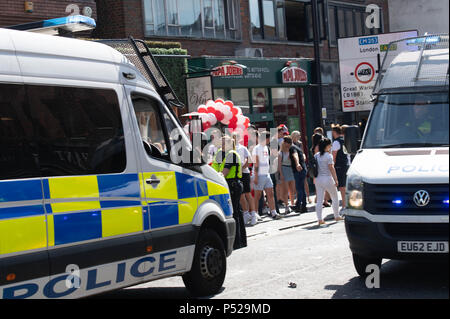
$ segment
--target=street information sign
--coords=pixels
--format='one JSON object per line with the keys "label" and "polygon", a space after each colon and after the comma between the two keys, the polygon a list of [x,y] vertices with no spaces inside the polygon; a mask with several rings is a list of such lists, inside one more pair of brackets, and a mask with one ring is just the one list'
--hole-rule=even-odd
{"label": "street information sign", "polygon": [[[344,112],[369,111],[372,109],[371,96],[378,76],[378,72],[385,57],[390,42],[418,36],[417,30],[376,35],[338,39],[339,60],[340,64],[341,91],[342,107]],[[393,47],[389,50],[397,50],[401,49],[406,50],[406,48],[399,48]],[[406,45],[403,41],[401,45]]]}

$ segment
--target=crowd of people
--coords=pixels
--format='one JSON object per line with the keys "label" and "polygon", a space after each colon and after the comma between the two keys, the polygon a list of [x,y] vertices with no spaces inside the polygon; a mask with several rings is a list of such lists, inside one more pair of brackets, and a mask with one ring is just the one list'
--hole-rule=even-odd
{"label": "crowd of people", "polygon": [[326,137],[322,128],[315,129],[312,138],[312,148],[307,152],[301,141],[301,134],[297,130],[290,134],[287,125],[280,125],[277,129],[279,135],[272,137],[268,131],[259,132],[254,126],[249,127],[254,133],[255,139],[244,139],[236,133],[231,136],[225,136],[210,147],[211,165],[216,171],[221,172],[227,181],[229,187],[237,228],[235,244],[235,249],[247,246],[245,226],[255,226],[265,214],[274,219],[278,219],[293,212],[302,213],[307,212],[307,205],[312,203],[309,186],[310,182],[315,185],[316,195],[316,212],[319,226],[326,224],[322,215],[322,207],[332,207],[336,222],[342,220],[338,192],[342,193],[342,209],[345,209],[345,194],[346,176],[351,160],[345,149],[344,138],[345,128],[338,125],[332,127],[333,142]]}

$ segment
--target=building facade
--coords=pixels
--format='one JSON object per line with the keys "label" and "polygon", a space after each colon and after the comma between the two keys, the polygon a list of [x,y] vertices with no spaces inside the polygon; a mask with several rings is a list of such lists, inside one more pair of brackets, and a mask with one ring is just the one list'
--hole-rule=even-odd
{"label": "building facade", "polygon": [[67,16],[71,14],[79,14],[91,17],[97,20],[97,12],[95,0],[35,0],[31,1],[15,0],[0,0],[0,27],[10,26],[20,24],[50,19]]}
{"label": "building facade", "polygon": [[[280,59],[279,63],[283,65],[290,60],[312,59],[310,68],[315,68],[314,55],[312,4],[310,0],[97,0],[98,18],[98,26],[94,34],[98,38],[124,38],[130,35],[136,38],[180,42],[194,60],[189,62],[190,71],[195,72],[201,71],[199,57],[218,57],[214,62],[225,62],[233,59],[242,64],[242,59],[258,59],[261,66],[272,64],[274,59]],[[341,109],[337,42],[336,38],[377,34],[389,31],[388,0],[348,0],[344,1],[318,0],[319,11],[321,68],[323,87],[323,105],[317,105],[316,90],[312,89],[316,80],[312,72],[307,86],[302,84],[301,88],[308,92],[299,99],[298,85],[293,86],[295,94],[290,100],[308,99],[305,103],[308,112],[308,107],[326,108],[328,118],[323,124],[337,123],[350,123],[358,121],[358,117],[353,114],[344,114]],[[248,87],[242,87],[244,81],[237,81],[241,87],[223,87],[224,81],[216,77],[213,81],[216,97],[223,97],[246,102],[246,107],[253,112],[258,108],[250,107],[255,96],[262,96],[261,92],[256,92],[256,84],[247,79]],[[379,29],[367,29],[365,21],[369,15],[366,10],[368,4],[376,4],[380,8],[381,22]],[[278,83],[272,83],[270,87],[262,87],[267,94],[263,94],[268,100],[263,102],[270,107],[279,103],[271,98],[269,92]],[[255,121],[261,120],[257,114],[250,114]],[[272,116],[274,120],[271,125],[279,124],[276,116]],[[203,65],[208,67],[211,60],[205,59]],[[268,109],[276,113],[276,108]],[[299,109],[295,114],[301,114]]]}
{"label": "building facade", "polygon": [[389,0],[390,21],[391,31],[393,32],[407,30],[418,30],[420,35],[424,35],[425,33],[432,34],[449,33],[449,0]]}

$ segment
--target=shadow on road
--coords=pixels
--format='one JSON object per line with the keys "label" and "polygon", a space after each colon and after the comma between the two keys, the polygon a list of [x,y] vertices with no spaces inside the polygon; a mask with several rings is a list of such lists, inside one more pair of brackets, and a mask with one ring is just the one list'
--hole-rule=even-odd
{"label": "shadow on road", "polygon": [[[188,291],[185,287],[149,287],[147,288],[133,288],[123,289],[116,291],[92,297],[94,299],[196,299],[190,295]],[[222,288],[218,294],[221,294],[226,288]],[[202,298],[200,299],[209,299],[214,296]]]}
{"label": "shadow on road", "polygon": [[404,299],[417,298],[424,299],[428,298],[439,299],[439,298],[448,299],[449,295],[448,272],[449,266],[448,262],[433,263],[404,261],[388,261],[383,264],[381,270],[380,289],[370,289],[366,288],[365,281],[359,277],[352,278],[349,282],[344,285],[329,285],[324,288],[328,290],[336,290],[332,299],[370,299],[374,298],[391,299],[399,298]]}

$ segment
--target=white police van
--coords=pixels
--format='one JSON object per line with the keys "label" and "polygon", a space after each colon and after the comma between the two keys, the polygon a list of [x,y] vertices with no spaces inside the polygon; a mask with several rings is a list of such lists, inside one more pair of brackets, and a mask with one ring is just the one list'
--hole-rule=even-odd
{"label": "white police van", "polygon": [[182,276],[188,290],[197,296],[216,294],[222,286],[226,272],[226,257],[232,253],[235,234],[235,227],[226,180],[207,165],[172,161],[178,142],[190,155],[192,147],[171,108],[179,103],[143,41],[121,41],[121,53],[104,44],[0,28],[0,298],[79,298],[170,276]]}
{"label": "white police van", "polygon": [[[408,39],[392,43],[388,52],[374,91],[375,103],[362,141],[362,145],[348,172],[347,191],[346,230],[356,269],[361,276],[366,276],[366,267],[371,264],[381,265],[382,259],[403,259],[448,260],[449,244],[449,71],[449,58],[448,35],[441,35]],[[355,143],[349,140],[347,148],[352,148]]]}

